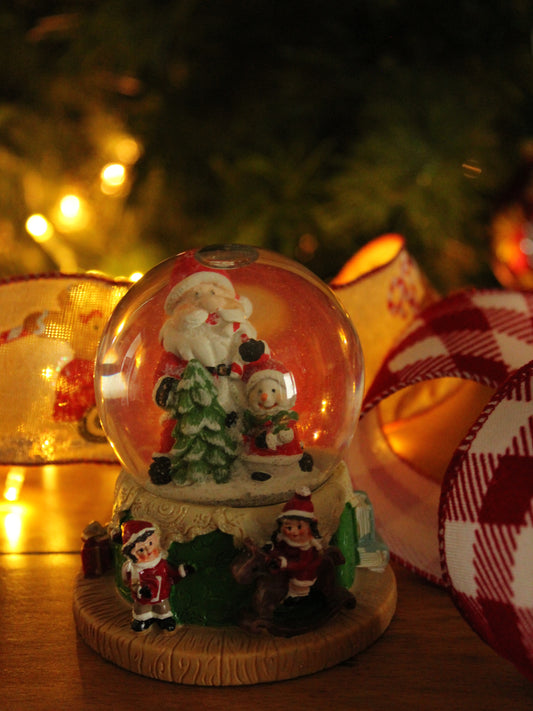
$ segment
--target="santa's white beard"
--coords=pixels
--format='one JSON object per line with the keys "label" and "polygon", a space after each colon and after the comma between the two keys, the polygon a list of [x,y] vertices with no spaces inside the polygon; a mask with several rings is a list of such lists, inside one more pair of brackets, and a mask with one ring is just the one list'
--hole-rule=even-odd
{"label": "santa's white beard", "polygon": [[[221,317],[222,320],[228,323],[243,323],[247,319],[250,314],[245,312],[247,310],[240,308],[221,308],[217,310],[217,314]],[[249,310],[251,311],[251,307]]]}
{"label": "santa's white beard", "polygon": [[[238,346],[241,342],[239,335],[244,332],[248,338],[256,338],[257,334],[252,325],[245,321],[235,320],[235,315],[242,319],[242,311],[239,309],[223,310],[216,313],[222,319],[216,324],[202,323],[193,327],[190,322],[177,326],[175,321],[171,318],[166,321],[161,328],[160,335],[163,347],[167,351],[188,361],[194,358],[201,362],[205,367],[215,367],[221,364],[230,365],[238,356]],[[234,323],[239,324],[238,332],[234,330]]]}
{"label": "santa's white beard", "polygon": [[[236,355],[236,345],[241,339],[234,340],[233,325],[222,322],[214,326],[205,323],[194,329],[189,328],[179,331],[170,319],[163,326],[160,333],[164,350],[188,361],[194,358],[206,367],[212,368],[222,364],[231,366]],[[242,409],[244,405],[241,381],[228,376],[214,377],[214,382],[217,389],[219,403],[226,412]]]}
{"label": "santa's white beard", "polygon": [[[212,327],[203,324],[197,328],[178,331],[170,319],[162,327],[160,334],[163,347],[166,351],[186,360],[196,359],[207,367],[214,367],[223,361],[227,353],[229,344],[219,344],[215,347],[213,336],[208,330]],[[226,345],[222,349],[220,345]]]}

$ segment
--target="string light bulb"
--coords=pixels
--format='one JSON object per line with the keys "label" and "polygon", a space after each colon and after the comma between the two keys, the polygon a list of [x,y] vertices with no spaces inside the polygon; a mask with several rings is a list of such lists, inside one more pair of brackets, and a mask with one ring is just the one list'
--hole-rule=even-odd
{"label": "string light bulb", "polygon": [[121,163],[107,163],[102,169],[100,175],[100,186],[101,190],[104,194],[111,195],[117,194],[123,187],[126,180],[126,167]]}
{"label": "string light bulb", "polygon": [[55,221],[59,229],[65,232],[70,232],[82,229],[87,226],[89,218],[89,213],[86,203],[74,193],[70,193],[64,195],[59,202],[55,215]]}
{"label": "string light bulb", "polygon": [[70,220],[73,220],[79,215],[81,207],[81,200],[76,196],[72,194],[63,197],[60,202],[60,210],[63,217]]}
{"label": "string light bulb", "polygon": [[133,137],[125,136],[118,139],[115,145],[115,153],[119,161],[130,165],[134,164],[139,158],[141,154],[141,150],[137,141]]}
{"label": "string light bulb", "polygon": [[27,219],[25,225],[26,230],[31,237],[38,243],[43,243],[49,240],[53,234],[53,228],[50,222],[41,214],[32,214]]}

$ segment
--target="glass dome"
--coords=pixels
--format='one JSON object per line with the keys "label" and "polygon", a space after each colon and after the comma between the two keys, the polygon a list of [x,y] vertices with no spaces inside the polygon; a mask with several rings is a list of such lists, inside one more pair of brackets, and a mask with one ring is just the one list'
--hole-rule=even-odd
{"label": "glass dome", "polygon": [[354,433],[360,411],[363,388],[363,361],[359,341],[350,319],[328,286],[298,263],[269,251],[238,245],[222,245],[184,252],[159,264],[132,286],[113,312],[102,337],[96,363],[96,388],[99,411],[104,429],[125,469],[143,486],[164,498],[246,506],[280,501],[302,485],[314,490],[325,481],[343,456]]}

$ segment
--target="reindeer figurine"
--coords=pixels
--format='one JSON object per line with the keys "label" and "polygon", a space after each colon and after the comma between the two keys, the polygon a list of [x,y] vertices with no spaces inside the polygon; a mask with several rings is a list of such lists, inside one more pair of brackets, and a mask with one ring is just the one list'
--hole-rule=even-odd
{"label": "reindeer figurine", "polygon": [[278,527],[273,536],[271,545],[260,548],[249,540],[245,541],[245,549],[233,560],[232,573],[238,583],[255,585],[250,608],[243,613],[239,624],[252,632],[268,631],[279,636],[293,636],[317,627],[342,607],[353,608],[356,602],[352,593],[338,583],[336,579],[336,566],[344,563],[344,555],[335,547],[322,548],[310,492],[307,488],[298,492],[287,502],[278,518]]}

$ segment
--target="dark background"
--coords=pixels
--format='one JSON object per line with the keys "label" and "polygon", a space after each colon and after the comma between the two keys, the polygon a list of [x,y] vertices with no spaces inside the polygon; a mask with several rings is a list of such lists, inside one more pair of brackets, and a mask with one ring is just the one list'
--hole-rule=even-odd
{"label": "dark background", "polygon": [[[98,269],[117,276],[145,270],[161,259],[189,247],[216,242],[243,242],[275,249],[301,261],[326,280],[365,242],[387,231],[404,234],[409,249],[439,289],[494,284],[493,218],[503,204],[526,204],[533,115],[531,36],[531,4],[525,0],[408,0],[247,0],[76,0],[61,2],[18,1],[3,3],[0,9],[0,275],[60,269]],[[110,196],[98,189],[101,166],[116,160],[116,137],[133,137],[140,152],[128,165],[124,188]],[[54,207],[63,194],[80,195],[89,217],[82,224],[68,229],[54,220]],[[45,244],[33,241],[24,226],[32,213],[44,214],[53,226],[55,236]]]}

